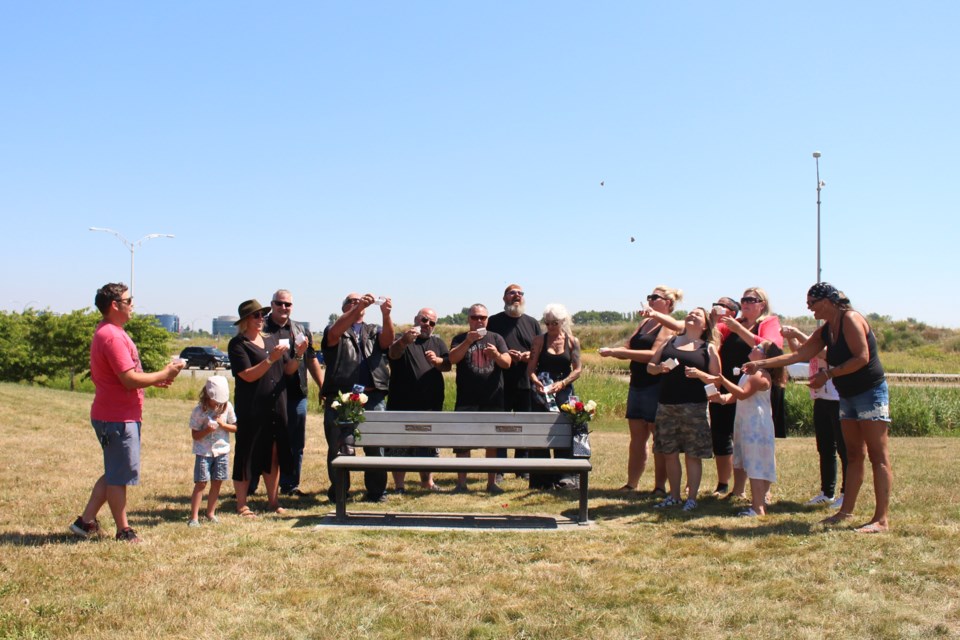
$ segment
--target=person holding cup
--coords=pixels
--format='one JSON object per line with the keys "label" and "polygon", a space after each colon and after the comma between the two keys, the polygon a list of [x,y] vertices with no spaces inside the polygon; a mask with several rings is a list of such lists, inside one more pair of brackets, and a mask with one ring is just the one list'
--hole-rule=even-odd
{"label": "person holding cup", "polygon": [[[646,304],[640,313],[641,321],[634,333],[621,348],[600,348],[599,356],[629,360],[630,380],[626,412],[630,435],[626,484],[621,487],[621,491],[636,491],[647,462],[647,442],[654,433],[656,413],[660,394],[660,378],[647,372],[646,365],[660,346],[683,328],[664,324],[665,319],[675,320],[670,315],[683,296],[682,290],[659,285],[646,298]],[[666,498],[666,472],[663,455],[654,453],[654,488],[650,495]]]}
{"label": "person holding cup", "polygon": [[871,520],[855,529],[858,533],[879,533],[889,530],[889,502],[893,478],[889,450],[889,429],[890,418],[888,390],[883,368],[879,360],[876,338],[866,319],[853,309],[847,296],[829,283],[819,282],[808,289],[807,306],[824,324],[815,331],[791,354],[750,362],[744,365],[743,371],[750,373],[760,368],[780,367],[814,358],[825,346],[828,366],[809,379],[809,385],[815,389],[824,386],[828,380],[833,380],[840,398],[840,414],[843,436],[847,449],[848,462],[844,500],[838,512],[823,520],[822,524],[837,524],[852,519],[864,474],[865,459],[869,456],[872,465],[876,506]]}
{"label": "person holding cup", "polygon": [[[694,378],[705,384],[705,390],[711,405],[733,406],[735,410],[732,462],[734,471],[747,477],[750,483],[751,496],[751,507],[738,513],[741,517],[756,517],[766,515],[767,497],[772,483],[776,481],[775,438],[771,404],[771,389],[776,386],[784,386],[785,370],[781,367],[770,371],[758,370],[751,374],[741,373],[736,384],[723,374],[712,375],[695,368],[688,368],[685,373],[687,377]],[[769,340],[753,347],[748,357],[750,361],[781,355],[783,351]],[[720,394],[716,385],[722,385],[729,392]]]}
{"label": "person holding cup", "polygon": [[278,503],[280,472],[291,473],[295,465],[287,433],[287,377],[295,374],[308,343],[303,342],[297,347],[281,344],[278,334],[263,334],[265,316],[270,307],[264,307],[255,298],[239,304],[238,334],[229,342],[228,351],[235,383],[235,409],[237,418],[236,447],[233,472],[237,501],[237,513],[244,517],[256,517],[247,504],[248,489],[251,479],[262,474],[268,497],[268,508],[279,514],[285,513]]}
{"label": "person holding cup", "polygon": [[[712,457],[713,453],[708,412],[707,396],[703,385],[698,379],[686,377],[687,368],[699,369],[713,375],[720,374],[720,359],[715,345],[716,341],[715,333],[706,310],[699,306],[688,313],[684,320],[683,332],[667,341],[656,351],[647,366],[647,371],[652,375],[662,376],[654,439],[654,452],[664,456],[670,491],[670,495],[654,506],[658,508],[681,506],[685,512],[697,509],[697,498],[702,476],[702,460]],[[681,500],[682,472],[679,455],[682,450],[685,459],[688,493],[685,500]]]}

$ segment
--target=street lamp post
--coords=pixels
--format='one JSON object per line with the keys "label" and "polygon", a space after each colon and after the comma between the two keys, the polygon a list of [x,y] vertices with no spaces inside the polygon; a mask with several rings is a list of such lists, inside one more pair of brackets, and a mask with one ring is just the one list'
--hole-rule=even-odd
{"label": "street lamp post", "polygon": [[820,242],[821,230],[820,217],[821,195],[821,189],[825,186],[825,182],[819,179],[819,159],[822,154],[818,151],[814,151],[812,155],[816,162],[817,191],[817,264],[816,283],[821,282],[821,246]]}
{"label": "street lamp post", "polygon": [[129,290],[131,298],[134,293],[134,257],[136,248],[140,247],[145,241],[156,238],[174,238],[175,236],[171,234],[152,233],[145,236],[134,242],[129,241],[118,232],[112,229],[95,227],[90,227],[89,231],[97,231],[106,232],[114,235],[130,250],[130,283]]}

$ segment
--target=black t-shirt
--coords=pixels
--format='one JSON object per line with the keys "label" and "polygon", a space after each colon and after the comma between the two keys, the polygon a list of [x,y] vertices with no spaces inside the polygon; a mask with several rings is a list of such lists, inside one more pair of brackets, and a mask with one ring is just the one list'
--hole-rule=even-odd
{"label": "black t-shirt", "polygon": [[[456,407],[479,407],[489,410],[503,410],[503,370],[491,359],[482,352],[488,344],[494,344],[500,354],[509,351],[504,340],[499,334],[489,331],[485,336],[471,345],[463,359],[456,365],[456,386],[457,390]],[[454,337],[451,343],[451,350],[466,340],[467,333],[461,333]]]}
{"label": "black t-shirt", "polygon": [[433,351],[437,356],[447,359],[449,354],[446,344],[438,336],[432,335],[428,337],[419,337],[412,343],[406,346],[399,358],[390,360],[390,378],[387,410],[419,411],[442,411],[444,402],[444,381],[442,373],[427,360],[425,351]]}
{"label": "black t-shirt", "polygon": [[[530,351],[534,338],[542,333],[539,322],[532,317],[524,314],[519,317],[513,317],[504,312],[500,312],[490,317],[487,326],[488,330],[501,336],[508,348],[520,351]],[[530,380],[526,374],[527,362],[513,362],[510,368],[504,371],[504,384],[510,388],[525,389],[530,389]]]}
{"label": "black t-shirt", "polygon": [[658,376],[662,378],[659,403],[667,405],[708,402],[703,382],[696,378],[687,378],[685,374],[685,367],[689,366],[708,372],[710,358],[707,343],[703,341],[700,347],[692,351],[687,351],[676,348],[675,343],[677,336],[669,340],[664,346],[661,357],[661,363],[674,357],[680,363],[669,372]]}

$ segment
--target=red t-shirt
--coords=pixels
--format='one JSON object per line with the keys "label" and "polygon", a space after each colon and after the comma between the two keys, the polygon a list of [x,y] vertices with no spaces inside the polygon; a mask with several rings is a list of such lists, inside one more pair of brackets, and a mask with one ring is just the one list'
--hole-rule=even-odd
{"label": "red t-shirt", "polygon": [[103,321],[96,328],[91,345],[90,364],[91,378],[95,385],[95,395],[91,410],[91,418],[95,420],[114,422],[141,421],[144,395],[143,389],[128,390],[123,385],[118,374],[131,370],[142,372],[141,364],[136,346],[122,327]]}

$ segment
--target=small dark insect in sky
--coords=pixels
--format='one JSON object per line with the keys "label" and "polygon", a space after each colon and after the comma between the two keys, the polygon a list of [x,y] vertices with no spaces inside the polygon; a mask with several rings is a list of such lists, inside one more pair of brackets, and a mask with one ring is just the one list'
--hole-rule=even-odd
{"label": "small dark insect in sky", "polygon": [[632,243],[636,240],[635,239],[632,235],[630,238],[630,242]]}

